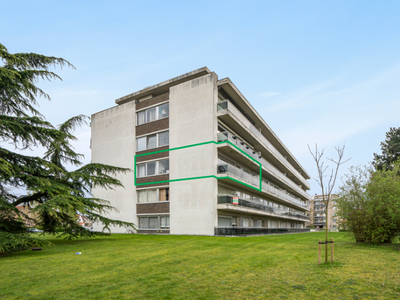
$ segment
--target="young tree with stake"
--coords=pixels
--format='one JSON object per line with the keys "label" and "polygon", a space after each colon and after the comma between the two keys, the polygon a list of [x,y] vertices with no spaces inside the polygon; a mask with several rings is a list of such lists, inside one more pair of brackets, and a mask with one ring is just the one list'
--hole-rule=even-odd
{"label": "young tree with stake", "polygon": [[330,166],[325,166],[323,161],[324,149],[321,151],[318,150],[317,143],[315,146],[315,152],[312,151],[309,145],[308,146],[310,152],[317,166],[318,177],[314,179],[316,180],[321,189],[322,195],[322,200],[325,206],[325,216],[326,220],[325,237],[325,263],[329,262],[328,261],[328,248],[327,244],[328,240],[328,220],[329,213],[328,208],[330,204],[332,192],[336,182],[338,171],[340,166],[350,160],[350,158],[342,162],[344,153],[345,146],[341,147],[335,147],[338,157],[336,161],[332,158],[326,158],[330,161],[334,163],[335,167],[331,169],[331,173],[328,178],[328,181],[325,185],[324,178],[328,176],[324,174]]}

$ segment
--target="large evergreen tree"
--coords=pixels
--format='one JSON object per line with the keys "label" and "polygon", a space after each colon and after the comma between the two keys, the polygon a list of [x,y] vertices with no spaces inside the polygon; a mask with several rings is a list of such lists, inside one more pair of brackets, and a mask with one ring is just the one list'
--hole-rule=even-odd
{"label": "large evergreen tree", "polygon": [[381,142],[381,147],[382,153],[381,155],[374,153],[374,165],[377,170],[390,170],[393,166],[396,161],[400,160],[400,128],[391,127],[389,131],[386,133],[386,137],[385,141]]}
{"label": "large evergreen tree", "polygon": [[[134,226],[132,224],[104,217],[105,212],[115,209],[106,201],[92,197],[90,190],[96,186],[111,188],[123,185],[115,178],[116,172],[128,172],[128,169],[99,164],[89,164],[82,166],[81,155],[75,152],[70,142],[76,139],[72,133],[76,127],[85,122],[85,117],[81,115],[70,119],[56,128],[46,121],[36,108],[38,97],[51,98],[35,84],[40,80],[62,79],[48,68],[55,66],[62,66],[74,67],[64,59],[29,53],[10,54],[6,48],[0,44],[0,141],[14,145],[18,150],[24,150],[39,146],[47,148],[44,158],[34,157],[14,152],[0,146],[0,252],[12,251],[43,242],[28,235],[20,218],[27,217],[15,207],[21,205],[30,207],[37,217],[34,221],[46,232],[55,234],[57,228],[64,228],[67,237],[90,236],[94,234],[77,225],[76,219],[77,213],[85,214],[94,221],[101,221],[106,227],[110,225],[123,226]],[[66,167],[68,164],[79,168],[69,172]]]}

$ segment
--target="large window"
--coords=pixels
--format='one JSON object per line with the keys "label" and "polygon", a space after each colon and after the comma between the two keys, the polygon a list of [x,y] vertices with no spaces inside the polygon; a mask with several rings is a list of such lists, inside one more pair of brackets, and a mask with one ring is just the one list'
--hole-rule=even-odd
{"label": "large window", "polygon": [[157,216],[140,216],[139,219],[139,229],[168,229],[170,228],[170,224],[169,215],[161,215]]}
{"label": "large window", "polygon": [[149,162],[137,165],[137,177],[143,177],[157,175],[168,174],[169,172],[169,159],[165,159],[167,160],[164,160]]}
{"label": "large window", "polygon": [[154,148],[165,146],[169,144],[169,131],[166,131],[158,133],[149,135],[143,137],[137,138],[137,151],[141,151]]}
{"label": "large window", "polygon": [[154,107],[138,112],[137,113],[137,125],[140,125],[154,121],[168,117],[169,117],[169,103],[167,103]]}
{"label": "large window", "polygon": [[154,189],[138,190],[138,203],[145,203],[154,202],[165,201],[169,201],[169,188],[160,188],[158,189]]}

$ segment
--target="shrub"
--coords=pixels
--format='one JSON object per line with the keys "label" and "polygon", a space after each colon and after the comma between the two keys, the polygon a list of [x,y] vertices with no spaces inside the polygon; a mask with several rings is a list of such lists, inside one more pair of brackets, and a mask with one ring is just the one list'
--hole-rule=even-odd
{"label": "shrub", "polygon": [[387,170],[380,170],[376,171],[366,167],[362,168],[357,167],[350,169],[351,173],[347,178],[344,184],[340,189],[338,204],[338,215],[346,222],[347,228],[353,231],[355,238],[357,242],[372,243],[376,244],[393,242],[396,235],[400,230],[400,164],[398,163]]}

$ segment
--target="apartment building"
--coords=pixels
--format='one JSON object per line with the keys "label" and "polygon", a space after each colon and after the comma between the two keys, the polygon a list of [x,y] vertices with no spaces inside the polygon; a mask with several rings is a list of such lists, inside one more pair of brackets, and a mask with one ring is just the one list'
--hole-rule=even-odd
{"label": "apartment building", "polygon": [[[309,209],[309,175],[229,78],[219,79],[215,73],[204,67],[120,98],[115,101],[118,105],[92,115],[91,127],[92,131],[91,147],[92,151],[92,161],[133,169],[131,173],[117,175],[124,185],[125,189],[108,190],[96,188],[92,192],[97,197],[109,200],[119,211],[110,213],[109,217],[135,223],[138,233],[208,235],[264,234],[306,231],[305,222],[310,219],[305,214]],[[125,228],[112,228],[113,232],[126,232]],[[101,230],[102,224],[94,224],[94,230]]]}
{"label": "apartment building", "polygon": [[[325,229],[327,225],[326,223],[325,208],[326,207],[323,201],[323,195],[314,195],[311,200],[310,209],[310,221],[313,226],[318,229]],[[336,215],[337,209],[335,199],[339,197],[333,193],[331,196],[331,200],[328,207],[328,230],[335,230],[339,228],[339,220]]]}

